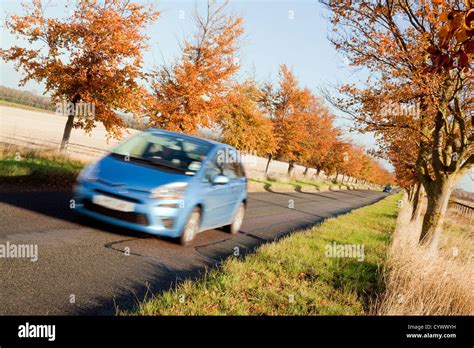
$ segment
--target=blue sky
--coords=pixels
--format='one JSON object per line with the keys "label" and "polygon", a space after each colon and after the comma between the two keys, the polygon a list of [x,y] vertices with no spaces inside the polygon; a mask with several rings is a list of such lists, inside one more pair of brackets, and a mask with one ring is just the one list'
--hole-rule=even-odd
{"label": "blue sky", "polygon": [[[343,57],[334,50],[327,38],[331,30],[319,0],[298,0],[294,1],[268,0],[235,0],[230,2],[229,12],[243,17],[245,31],[239,57],[241,65],[240,78],[254,76],[259,81],[276,81],[280,64],[287,64],[294,72],[302,85],[311,88],[317,95],[319,87],[349,82],[356,82],[365,77],[365,72],[355,71],[346,65]],[[193,24],[191,16],[195,7],[195,0],[154,1],[156,7],[161,11],[161,16],[153,26],[149,28],[150,48],[145,54],[145,66],[147,70],[179,56],[178,42],[192,34]],[[21,74],[14,71],[13,64],[0,61],[1,73],[0,84],[17,89]],[[21,7],[18,1],[2,0],[0,7],[0,13],[2,24],[7,13],[21,13]],[[65,11],[66,0],[53,0],[46,14],[53,16],[63,16]],[[352,133],[347,136],[353,138],[355,142],[365,147],[373,147],[375,142],[372,136]],[[14,44],[15,40],[2,25],[1,32],[2,48]],[[466,176],[462,181],[462,187],[474,192],[473,181]],[[31,82],[26,85],[25,89],[43,93],[43,87],[35,83]],[[335,111],[338,116],[337,124],[346,130],[351,123],[342,119],[342,115]],[[198,8],[202,8],[205,2],[197,0]]]}

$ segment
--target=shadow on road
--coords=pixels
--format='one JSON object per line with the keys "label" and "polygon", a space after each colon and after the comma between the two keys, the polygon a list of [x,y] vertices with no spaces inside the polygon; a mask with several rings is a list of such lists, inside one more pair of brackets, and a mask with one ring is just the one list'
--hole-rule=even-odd
{"label": "shadow on road", "polygon": [[108,232],[122,234],[126,236],[132,236],[136,237],[139,233],[103,223],[77,215],[71,207],[73,195],[72,191],[53,189],[43,190],[29,190],[17,192],[0,192],[0,203],[4,203],[54,218],[59,219],[76,224],[103,230]]}

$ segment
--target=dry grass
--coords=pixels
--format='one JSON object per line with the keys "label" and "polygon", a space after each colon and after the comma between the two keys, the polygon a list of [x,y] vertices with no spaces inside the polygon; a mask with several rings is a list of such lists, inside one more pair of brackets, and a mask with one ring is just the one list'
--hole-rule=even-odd
{"label": "dry grass", "polygon": [[417,228],[406,226],[396,231],[390,252],[389,259],[385,272],[385,291],[373,306],[372,313],[380,315],[474,315],[474,237],[472,233],[472,218],[461,215],[450,209],[447,214],[443,236],[440,245],[439,253],[435,256],[427,249],[414,245],[414,241],[418,240]]}
{"label": "dry grass", "polygon": [[73,163],[83,165],[87,162],[72,159],[67,155],[62,153],[56,148],[34,148],[17,145],[14,144],[0,143],[0,158],[7,158],[12,157],[19,156],[19,158],[37,158],[56,162],[61,163]]}

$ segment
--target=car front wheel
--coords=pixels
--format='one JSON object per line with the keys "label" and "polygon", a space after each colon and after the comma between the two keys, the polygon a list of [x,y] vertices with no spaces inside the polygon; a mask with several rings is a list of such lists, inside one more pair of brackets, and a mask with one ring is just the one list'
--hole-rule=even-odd
{"label": "car front wheel", "polygon": [[233,220],[232,224],[228,226],[228,231],[232,234],[236,234],[239,232],[242,225],[245,213],[245,204],[241,203],[238,208]]}
{"label": "car front wheel", "polygon": [[196,235],[199,231],[199,229],[201,217],[200,209],[198,208],[194,208],[189,217],[183,229],[183,233],[181,235],[179,239],[180,244],[186,246],[190,244],[194,239]]}

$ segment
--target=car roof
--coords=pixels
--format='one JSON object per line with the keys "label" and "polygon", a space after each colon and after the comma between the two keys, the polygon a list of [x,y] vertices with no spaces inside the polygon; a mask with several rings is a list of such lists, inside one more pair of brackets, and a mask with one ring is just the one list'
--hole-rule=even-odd
{"label": "car roof", "polygon": [[190,135],[183,133],[169,131],[157,128],[149,128],[144,131],[154,133],[165,134],[182,137],[190,139],[199,141],[200,142],[207,143],[213,146],[220,146],[218,145],[227,146],[233,148],[229,145],[212,140],[200,137]]}

